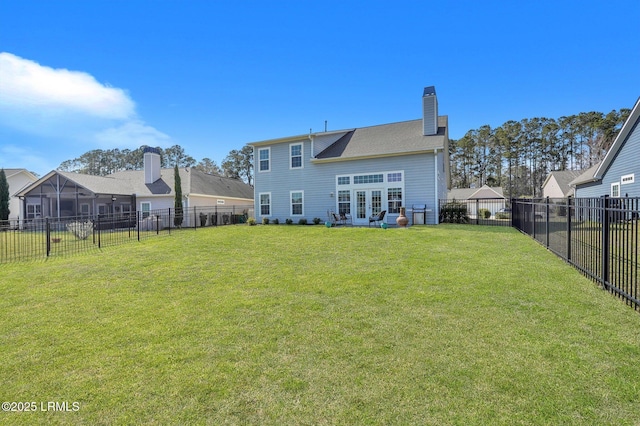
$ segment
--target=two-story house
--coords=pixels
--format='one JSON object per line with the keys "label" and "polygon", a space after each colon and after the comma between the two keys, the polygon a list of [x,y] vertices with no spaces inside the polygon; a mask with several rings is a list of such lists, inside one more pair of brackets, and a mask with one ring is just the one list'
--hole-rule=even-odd
{"label": "two-story house", "polygon": [[412,205],[426,205],[428,211],[425,223],[435,224],[438,220],[438,200],[446,198],[449,183],[448,120],[446,116],[438,116],[438,106],[435,88],[431,86],[424,89],[422,100],[422,119],[346,130],[312,133],[250,143],[254,150],[255,171],[254,188],[255,211],[258,221],[265,217],[282,221],[289,218],[296,222],[303,217],[309,221],[316,217],[326,219],[328,210],[350,215],[354,225],[367,225],[369,217],[386,210],[385,222],[394,224],[402,206],[410,210]]}

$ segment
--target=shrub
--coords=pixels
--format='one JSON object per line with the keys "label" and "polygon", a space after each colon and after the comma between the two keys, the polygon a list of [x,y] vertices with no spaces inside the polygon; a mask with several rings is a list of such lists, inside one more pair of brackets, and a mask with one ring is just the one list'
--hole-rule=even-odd
{"label": "shrub", "polygon": [[301,218],[300,220],[299,218],[298,225],[307,225],[307,219],[305,218]]}
{"label": "shrub", "polygon": [[322,219],[317,217],[313,219],[313,223],[316,225],[319,225],[322,221]]}
{"label": "shrub", "polygon": [[454,201],[444,204],[440,209],[439,222],[442,223],[468,223],[467,208],[465,204]]}
{"label": "shrub", "polygon": [[262,219],[262,224],[264,225],[268,225],[270,220],[268,219],[270,218],[264,217]]}
{"label": "shrub", "polygon": [[478,213],[480,218],[489,219],[491,216],[491,214],[490,210],[482,208],[480,210],[479,208],[479,213]]}
{"label": "shrub", "polygon": [[272,221],[273,224],[277,225],[279,224],[279,220],[280,219],[276,218]]}
{"label": "shrub", "polygon": [[286,224],[289,225],[293,224],[293,220],[289,218],[288,217],[285,221]]}
{"label": "shrub", "polygon": [[247,223],[251,226],[255,226],[257,224],[255,218],[251,217],[247,220]]}
{"label": "shrub", "polygon": [[510,214],[505,212],[498,212],[495,214],[495,218],[498,219],[510,219]]}

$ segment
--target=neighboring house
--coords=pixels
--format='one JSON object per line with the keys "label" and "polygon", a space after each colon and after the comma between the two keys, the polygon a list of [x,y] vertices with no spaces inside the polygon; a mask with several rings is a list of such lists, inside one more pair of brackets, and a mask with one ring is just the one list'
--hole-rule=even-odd
{"label": "neighboring house", "polygon": [[582,173],[582,171],[570,170],[566,170],[562,171],[551,171],[542,185],[543,197],[556,198],[564,198],[574,195],[574,188],[569,184]]}
{"label": "neighboring house", "polygon": [[[144,155],[144,170],[121,171],[105,177],[60,171],[52,171],[19,193],[23,201],[24,216],[27,220],[40,217],[53,217],[58,218],[79,216],[92,217],[96,215],[109,214],[127,215],[135,211],[140,211],[144,214],[155,210],[175,208],[174,169],[161,169],[160,164],[160,154],[155,148],[146,148]],[[239,180],[206,174],[193,168],[179,168],[184,209],[196,207],[216,207],[228,209],[238,206],[245,208],[253,205],[253,188]]]}
{"label": "neighboring house", "polygon": [[598,197],[606,195],[613,197],[640,197],[640,98],[639,98],[603,160],[598,164],[588,169],[570,183],[575,189],[576,198]]}
{"label": "neighboring house", "polygon": [[346,130],[312,133],[250,143],[254,150],[255,172],[255,210],[258,221],[266,218],[284,220],[289,218],[296,222],[303,218],[309,221],[316,217],[326,220],[328,210],[350,215],[354,225],[368,225],[368,218],[384,210],[386,215],[383,221],[394,224],[402,206],[410,209],[413,204],[425,204],[430,211],[425,221],[432,224],[437,223],[438,200],[445,197],[449,180],[448,135],[447,116],[438,116],[437,99],[434,87],[426,87],[422,99],[423,119]]}
{"label": "neighboring house", "polygon": [[447,195],[447,200],[463,202],[467,205],[467,212],[471,217],[475,217],[478,210],[483,209],[490,210],[492,217],[499,210],[505,208],[506,204],[506,199],[503,194],[502,187],[491,187],[484,185],[480,188],[458,188],[450,190]]}
{"label": "neighboring house", "polygon": [[30,172],[25,169],[4,169],[8,184],[10,197],[9,202],[9,220],[18,220],[20,216],[20,201],[16,194],[32,183],[38,180],[38,178]]}

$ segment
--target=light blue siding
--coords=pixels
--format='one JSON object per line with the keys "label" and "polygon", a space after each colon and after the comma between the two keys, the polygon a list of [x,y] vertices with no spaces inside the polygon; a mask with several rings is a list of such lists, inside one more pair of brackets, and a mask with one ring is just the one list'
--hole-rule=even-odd
{"label": "light blue siding", "polygon": [[[599,197],[605,195],[611,195],[611,185],[616,182],[621,183],[620,188],[620,196],[640,197],[640,127],[637,121],[634,127],[604,174],[601,181],[578,186],[576,193],[576,197]],[[634,183],[624,184],[621,181],[622,176],[634,174]]]}
{"label": "light blue siding", "polygon": [[[444,158],[443,152],[436,155],[429,153],[344,161],[313,163],[309,155],[305,154],[303,167],[299,169],[289,169],[289,145],[298,141],[288,141],[271,145],[271,166],[269,172],[255,172],[255,194],[271,192],[271,220],[278,218],[282,224],[288,217],[297,222],[299,218],[304,217],[310,222],[316,217],[327,220],[327,210],[338,210],[336,176],[341,175],[363,174],[396,171],[404,171],[404,191],[402,205],[410,209],[413,204],[427,204],[427,208],[432,210],[427,215],[427,223],[436,223],[437,215],[437,199],[446,197]],[[304,191],[304,216],[295,216],[291,216],[290,195],[292,191]],[[312,152],[311,142],[307,137],[299,140],[303,144],[304,153]],[[256,195],[256,212],[258,223],[263,219],[260,215],[259,200]],[[387,216],[387,223],[395,224],[396,214]],[[385,211],[387,202],[385,198],[382,203]],[[438,195],[436,187],[440,188]],[[352,197],[352,210],[354,201]]]}

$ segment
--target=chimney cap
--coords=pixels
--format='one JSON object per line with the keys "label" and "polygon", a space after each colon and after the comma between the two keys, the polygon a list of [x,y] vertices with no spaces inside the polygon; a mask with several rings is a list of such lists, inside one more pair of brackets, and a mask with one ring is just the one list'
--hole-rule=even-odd
{"label": "chimney cap", "polygon": [[158,148],[146,146],[143,150],[143,153],[154,153],[160,155],[160,151]]}
{"label": "chimney cap", "polygon": [[424,88],[423,97],[425,96],[429,96],[436,95],[435,88],[435,86],[429,86]]}

